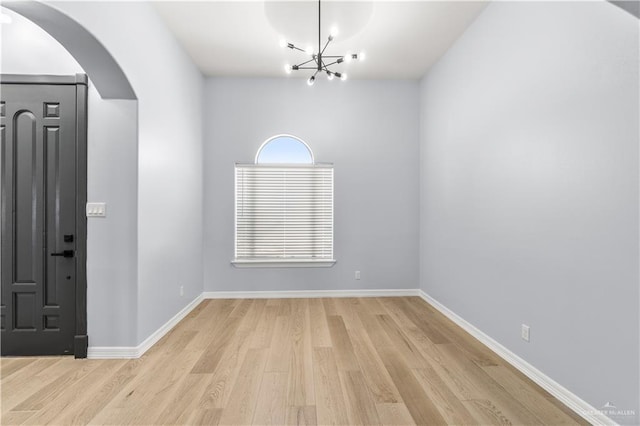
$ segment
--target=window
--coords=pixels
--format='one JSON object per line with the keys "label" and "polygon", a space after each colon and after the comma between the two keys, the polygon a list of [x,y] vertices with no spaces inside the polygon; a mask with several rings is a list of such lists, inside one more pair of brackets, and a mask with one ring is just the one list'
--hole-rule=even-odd
{"label": "window", "polygon": [[333,258],[333,165],[315,163],[312,151],[302,140],[289,135],[278,135],[266,141],[259,149],[254,164],[236,164],[235,171],[236,192],[235,199],[236,218],[235,235],[235,258],[233,263],[237,265],[292,266],[330,266],[335,262]]}

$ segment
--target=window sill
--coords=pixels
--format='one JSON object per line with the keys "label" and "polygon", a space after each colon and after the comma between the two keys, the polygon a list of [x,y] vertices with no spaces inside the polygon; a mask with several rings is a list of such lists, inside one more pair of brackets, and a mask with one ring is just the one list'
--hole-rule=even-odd
{"label": "window sill", "polygon": [[264,260],[266,259],[254,260],[245,259],[237,260],[238,259],[230,261],[232,265],[238,268],[295,268],[332,267],[336,262],[336,260],[314,260],[304,259],[296,260],[292,259],[282,260]]}

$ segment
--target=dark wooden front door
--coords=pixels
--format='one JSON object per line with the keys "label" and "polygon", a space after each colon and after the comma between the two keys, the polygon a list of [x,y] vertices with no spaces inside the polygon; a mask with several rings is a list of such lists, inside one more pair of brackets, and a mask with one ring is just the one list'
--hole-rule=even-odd
{"label": "dark wooden front door", "polygon": [[86,131],[86,82],[78,83],[75,78],[41,78],[33,83],[22,83],[14,76],[2,76],[1,97],[0,190],[2,222],[1,232],[1,355],[50,355],[73,354],[86,357],[86,332],[80,329],[86,326],[86,309],[82,289],[86,293],[86,279],[84,275],[85,243],[85,219],[79,207],[82,200],[86,200],[85,148],[78,145],[87,143],[82,134]]}

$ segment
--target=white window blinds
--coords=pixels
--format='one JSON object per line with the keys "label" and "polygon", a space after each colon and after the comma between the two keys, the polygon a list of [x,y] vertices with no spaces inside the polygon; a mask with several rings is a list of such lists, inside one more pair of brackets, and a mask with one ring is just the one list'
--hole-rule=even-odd
{"label": "white window blinds", "polygon": [[333,165],[318,164],[314,165],[276,166],[248,164],[236,164],[236,240],[235,253],[236,261],[329,261],[333,259]]}

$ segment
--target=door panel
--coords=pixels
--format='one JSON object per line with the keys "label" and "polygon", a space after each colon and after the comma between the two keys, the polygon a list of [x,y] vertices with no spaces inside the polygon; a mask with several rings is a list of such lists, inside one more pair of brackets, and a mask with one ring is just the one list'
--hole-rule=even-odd
{"label": "door panel", "polygon": [[[76,85],[2,84],[2,128],[0,152],[0,195],[2,203],[2,259],[1,263],[2,295],[0,306],[2,321],[2,355],[52,355],[73,353],[76,330],[76,259],[75,255],[76,213]],[[67,257],[59,255],[70,249],[75,256]]]}

